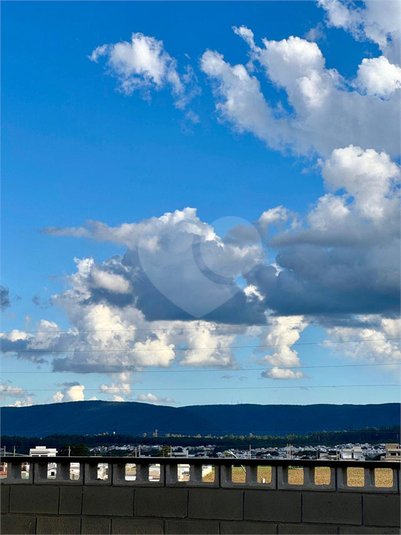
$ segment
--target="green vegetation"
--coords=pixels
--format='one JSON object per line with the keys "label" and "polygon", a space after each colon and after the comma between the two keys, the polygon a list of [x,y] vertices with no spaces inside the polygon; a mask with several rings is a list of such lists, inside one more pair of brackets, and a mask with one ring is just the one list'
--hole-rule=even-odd
{"label": "green vegetation", "polygon": [[60,456],[89,456],[90,454],[87,444],[80,442],[82,443],[76,443],[72,444],[68,443],[64,445],[59,449],[58,454]]}

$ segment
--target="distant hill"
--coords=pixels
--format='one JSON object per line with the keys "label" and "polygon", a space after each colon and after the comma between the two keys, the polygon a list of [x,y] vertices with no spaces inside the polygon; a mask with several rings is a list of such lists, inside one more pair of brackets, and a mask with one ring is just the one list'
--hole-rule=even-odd
{"label": "distant hill", "polygon": [[400,425],[400,404],[396,403],[361,405],[338,405],[326,404],[304,405],[260,405],[252,404],[230,405],[208,405],[190,406],[177,408],[130,402],[84,401],[41,405],[26,407],[2,407],[1,412],[1,434],[11,436],[44,436],[52,434],[94,434],[108,432],[139,435],[158,429],[159,434],[172,433],[190,435],[250,435],[269,435],[306,434],[318,431],[337,431],[363,428]]}

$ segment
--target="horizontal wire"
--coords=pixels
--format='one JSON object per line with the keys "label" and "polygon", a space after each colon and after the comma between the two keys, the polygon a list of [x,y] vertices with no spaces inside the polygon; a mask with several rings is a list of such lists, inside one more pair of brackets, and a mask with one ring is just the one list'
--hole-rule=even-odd
{"label": "horizontal wire", "polygon": [[[133,388],[134,391],[189,391],[220,390],[243,390],[278,389],[298,389],[321,388],[347,388],[354,387],[352,388],[361,387],[365,388],[378,387],[385,388],[396,387],[400,388],[401,384],[391,384],[387,385],[381,384],[375,384],[363,385],[352,384],[348,385],[325,385],[277,386],[267,386],[259,387],[255,386],[243,387],[196,387],[162,388]],[[110,388],[108,393],[93,389],[85,388],[85,392],[96,392],[106,394],[124,393],[120,388]],[[35,389],[31,392],[54,392],[54,388],[52,389]]]}
{"label": "horizontal wire", "polygon": [[12,349],[5,351],[0,349],[0,353],[59,353],[63,354],[68,353],[82,353],[97,352],[101,353],[132,352],[152,352],[173,350],[174,351],[185,351],[212,350],[235,349],[249,348],[278,347],[292,347],[315,345],[341,344],[354,343],[381,342],[393,341],[397,340],[401,341],[401,338],[397,337],[395,338],[388,338],[384,339],[380,338],[376,339],[352,340],[329,341],[319,342],[302,342],[290,345],[291,344],[274,344],[227,346],[204,347],[186,348],[172,348],[168,346],[164,348],[126,349],[122,349],[118,348],[114,349],[73,349],[69,350],[33,349]]}
{"label": "horizontal wire", "polygon": [[[185,369],[173,370],[169,369],[153,370],[136,370],[137,373],[188,373],[211,372],[217,372],[221,373],[226,371],[231,372],[258,371],[273,369],[274,366],[261,365],[259,368],[224,368],[202,369]],[[335,365],[292,366],[279,365],[280,368],[285,369],[307,369],[330,368],[366,367],[385,366],[401,366],[401,361],[396,362],[382,363],[345,364]],[[3,371],[2,374],[44,374],[67,373],[73,373],[68,370],[62,371]],[[104,374],[115,373],[121,373],[121,369],[115,372],[108,370],[104,372],[91,372],[94,373],[100,373]]]}
{"label": "horizontal wire", "polygon": [[[21,330],[21,332],[29,333],[56,334],[54,333],[75,334],[97,332],[125,332],[148,331],[152,332],[161,331],[187,331],[207,329],[204,325],[196,327],[189,327],[143,328],[136,327],[134,326],[128,329],[102,329],[80,330]],[[239,329],[248,328],[264,328],[276,325],[278,324],[270,320],[270,323],[258,325],[241,324],[229,326],[224,323],[224,328],[226,329],[230,327]],[[315,320],[308,322],[308,326],[315,324],[338,323],[358,323],[358,320],[350,319],[347,318],[342,320],[337,319],[329,320]],[[303,322],[307,321],[307,319],[303,319],[296,322],[286,322],[285,325],[298,325]],[[20,329],[16,329],[13,331],[0,331],[0,335],[11,334]],[[288,316],[272,316],[277,319]]]}

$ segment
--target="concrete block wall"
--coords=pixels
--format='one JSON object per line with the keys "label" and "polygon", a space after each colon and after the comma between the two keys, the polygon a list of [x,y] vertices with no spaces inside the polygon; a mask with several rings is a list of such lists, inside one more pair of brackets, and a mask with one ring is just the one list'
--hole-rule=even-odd
{"label": "concrete block wall", "polygon": [[169,534],[330,534],[400,534],[400,502],[398,493],[352,492],[268,489],[179,487],[158,486],[148,487],[60,484],[54,482],[42,484],[1,484],[2,534]]}

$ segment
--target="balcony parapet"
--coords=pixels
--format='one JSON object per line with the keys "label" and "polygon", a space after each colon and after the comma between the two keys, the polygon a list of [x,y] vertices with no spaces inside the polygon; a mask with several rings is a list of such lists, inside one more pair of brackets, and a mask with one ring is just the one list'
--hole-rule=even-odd
{"label": "balcony parapet", "polygon": [[372,461],[269,459],[193,458],[129,457],[19,457],[3,457],[1,461],[4,467],[1,478],[2,484],[21,485],[88,485],[124,487],[168,487],[235,488],[277,490],[327,491],[400,494],[400,462]]}

